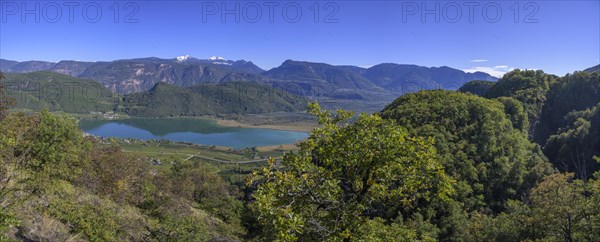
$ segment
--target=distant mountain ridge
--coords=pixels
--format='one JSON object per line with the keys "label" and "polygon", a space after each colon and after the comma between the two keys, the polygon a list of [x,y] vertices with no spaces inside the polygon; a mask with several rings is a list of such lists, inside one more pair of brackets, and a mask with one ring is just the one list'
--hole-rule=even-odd
{"label": "distant mountain ridge", "polygon": [[187,55],[166,59],[153,57],[117,60],[108,62],[61,61],[57,63],[37,61],[18,62],[0,59],[0,71],[10,73],[24,73],[38,71],[50,71],[96,81],[113,91],[124,94],[148,91],[158,83],[166,83],[180,87],[187,87],[207,83],[252,82],[272,86],[301,96],[340,99],[369,100],[391,100],[402,94],[425,89],[444,89],[455,90],[467,82],[475,80],[494,81],[498,79],[483,72],[469,73],[448,67],[428,67],[387,63],[381,64],[368,68],[353,66],[339,66],[321,63],[291,60],[287,60],[279,66],[266,71],[249,61],[241,60],[235,61],[215,56],[205,59],[198,59]]}
{"label": "distant mountain ridge", "polygon": [[404,92],[409,91],[416,88],[421,89],[440,89],[455,90],[459,88],[464,84],[470,81],[476,80],[487,81],[495,81],[499,79],[482,72],[468,73],[445,66],[439,67],[426,67],[414,65],[402,65],[390,63],[384,63],[368,68],[364,74],[365,77],[373,81],[375,84],[388,90]]}
{"label": "distant mountain ridge", "polygon": [[388,94],[390,93],[375,84],[357,72],[346,66],[335,66],[323,63],[317,63],[300,61],[286,60],[282,65],[265,72],[262,75],[278,81],[273,85],[294,93],[306,96],[326,96],[334,98],[347,99],[375,99],[379,96]]}
{"label": "distant mountain ridge", "polygon": [[595,66],[594,66],[584,70],[584,72],[588,72],[593,73],[593,72],[600,73],[600,64]]}

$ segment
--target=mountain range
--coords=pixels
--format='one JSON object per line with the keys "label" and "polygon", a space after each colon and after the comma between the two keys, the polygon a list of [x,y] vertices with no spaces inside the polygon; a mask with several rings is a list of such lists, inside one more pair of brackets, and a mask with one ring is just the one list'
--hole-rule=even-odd
{"label": "mountain range", "polygon": [[321,63],[287,60],[277,67],[269,70],[264,70],[249,61],[241,60],[235,61],[215,56],[205,59],[198,59],[187,55],[169,59],[162,59],[153,57],[100,62],[64,61],[56,62],[30,61],[20,62],[0,59],[0,71],[8,73],[25,73],[39,71],[49,71],[86,79],[95,80],[114,92],[126,94],[148,91],[158,83],[165,83],[180,87],[189,87],[206,83],[251,82],[272,86],[301,96],[361,100],[390,100],[402,94],[423,89],[443,89],[456,90],[465,83],[474,80],[496,81],[497,78],[482,72],[469,73],[448,67],[429,67],[388,63],[381,64],[368,68],[353,66],[339,66]]}

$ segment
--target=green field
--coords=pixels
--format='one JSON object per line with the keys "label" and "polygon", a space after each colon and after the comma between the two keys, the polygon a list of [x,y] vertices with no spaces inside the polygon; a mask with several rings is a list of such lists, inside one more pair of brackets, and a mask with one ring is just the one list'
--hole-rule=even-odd
{"label": "green field", "polygon": [[266,165],[268,157],[274,157],[279,161],[285,152],[290,152],[290,150],[276,150],[262,151],[250,148],[237,150],[225,147],[206,146],[166,141],[141,141],[126,139],[111,139],[102,141],[104,146],[118,145],[123,151],[134,156],[145,159],[159,170],[165,171],[171,168],[175,160],[193,165],[207,171],[217,173],[232,185],[238,186],[242,186],[246,175],[250,173],[257,168]]}

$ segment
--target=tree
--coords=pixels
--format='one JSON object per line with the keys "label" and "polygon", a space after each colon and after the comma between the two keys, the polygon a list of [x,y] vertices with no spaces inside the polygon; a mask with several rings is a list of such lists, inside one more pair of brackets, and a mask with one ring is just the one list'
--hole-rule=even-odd
{"label": "tree", "polygon": [[0,121],[2,120],[6,117],[8,108],[13,105],[15,104],[15,100],[11,98],[6,96],[5,92],[5,88],[1,80],[5,78],[2,72],[0,72]]}
{"label": "tree", "polygon": [[462,234],[461,240],[468,241],[597,241],[600,236],[600,180],[594,179],[587,181],[574,179],[574,173],[557,173],[548,176],[530,191],[528,195],[523,197],[522,201],[510,200],[506,210],[498,215],[479,213],[472,215],[466,229],[467,233]]}
{"label": "tree", "polygon": [[[598,234],[594,235],[589,233],[600,224],[596,223],[590,223],[589,218],[598,211],[590,208],[592,204],[588,194],[586,196],[586,186],[584,181],[573,179],[574,173],[566,173],[564,174],[554,174],[547,177],[537,186],[532,190],[530,196],[533,215],[533,219],[542,233],[541,237],[545,239],[571,241],[592,241],[598,239]],[[599,194],[593,194],[597,197]]]}
{"label": "tree", "polygon": [[0,231],[3,235],[0,235],[0,241],[6,238],[4,236],[9,227],[17,225],[19,221],[14,215],[12,210],[28,198],[30,183],[32,176],[23,169],[23,165],[29,160],[30,156],[22,153],[18,151],[17,145],[27,139],[27,130],[31,129],[33,122],[33,118],[20,114],[9,116],[0,122]]}
{"label": "tree", "polygon": [[570,113],[576,111],[581,111],[592,108],[600,102],[600,73],[595,73],[577,72],[573,74],[568,74],[557,81],[547,93],[547,99],[540,114],[539,123],[535,130],[534,136],[534,140],[543,146],[550,136],[556,134],[559,129],[569,125],[573,121],[565,118]]}
{"label": "tree", "polygon": [[398,126],[392,121],[384,120],[377,116],[363,114],[352,124],[346,122],[353,114],[339,109],[335,116],[328,111],[322,112],[318,104],[314,103],[309,106],[310,112],[318,117],[321,127],[314,130],[308,139],[300,144],[299,152],[286,155],[281,163],[276,163],[273,159],[269,159],[269,166],[254,173],[248,180],[248,185],[257,186],[257,191],[253,196],[256,200],[253,205],[259,215],[259,221],[265,229],[264,233],[277,239],[286,241],[301,240],[342,240],[357,239],[376,224],[383,222],[392,222],[402,214],[410,214],[417,201],[435,198],[446,198],[451,191],[450,187],[451,181],[445,174],[436,154],[432,139],[426,139],[410,135],[404,128]]}
{"label": "tree", "polygon": [[16,218],[11,215],[10,210],[20,204],[32,195],[49,188],[59,179],[72,180],[83,171],[89,147],[84,140],[81,132],[73,119],[54,116],[45,110],[38,116],[27,116],[22,114],[10,115],[0,123],[0,230],[4,230],[17,223]]}
{"label": "tree", "polygon": [[36,179],[40,181],[38,184],[44,186],[49,184],[42,184],[53,179],[58,179],[71,181],[80,175],[89,164],[89,157],[86,155],[91,148],[91,143],[85,140],[82,131],[78,128],[76,119],[66,116],[61,116],[53,115],[46,110],[41,112],[32,129],[26,134],[28,137],[26,141],[16,145],[19,151],[30,156],[30,159],[24,164],[25,168],[31,172],[36,173]]}
{"label": "tree", "polygon": [[484,97],[489,89],[493,87],[496,83],[491,81],[487,81],[475,80],[476,81],[471,81],[466,83],[462,86],[459,89],[460,92],[467,92],[480,96]]}
{"label": "tree", "polygon": [[504,107],[505,112],[513,124],[513,128],[521,131],[525,134],[528,134],[529,126],[529,119],[527,114],[524,109],[523,105],[517,100],[513,98],[509,97],[500,97],[496,99],[496,100],[502,103]]}
{"label": "tree", "polygon": [[100,195],[112,197],[110,198],[119,203],[126,203],[139,205],[143,199],[143,186],[144,180],[148,180],[148,164],[135,156],[129,155],[122,151],[120,147],[114,146],[104,148],[98,145],[94,139],[94,147],[89,154],[91,157],[90,165],[82,175],[77,179],[77,183],[95,193]]}
{"label": "tree", "polygon": [[[440,90],[438,91],[423,91],[402,96],[386,107],[381,114],[383,118],[394,120],[401,126],[407,127],[411,134],[426,137],[434,137],[436,141],[435,145],[446,170],[457,182],[455,187],[457,191],[455,199],[463,204],[467,212],[488,207],[497,212],[503,210],[505,200],[518,198],[521,193],[532,187],[547,174],[552,171],[550,164],[546,161],[538,146],[528,141],[525,134],[517,128],[522,127],[525,118],[518,114],[518,104],[505,100],[506,105],[496,100],[490,100],[469,94]],[[507,107],[515,111],[509,116],[504,112]]]}
{"label": "tree", "polygon": [[560,169],[565,172],[575,172],[576,176],[583,179],[587,179],[600,168],[599,164],[593,162],[592,157],[600,154],[600,73],[575,72],[559,79],[550,89],[547,94],[547,98],[540,115],[539,124],[536,128],[533,136],[535,141],[543,146],[545,155]]}
{"label": "tree", "polygon": [[493,86],[486,92],[485,97],[491,98],[506,97],[511,97],[523,103],[523,105],[527,114],[528,114],[529,126],[527,129],[531,136],[539,120],[539,118],[542,108],[546,101],[546,95],[550,88],[556,81],[557,77],[552,75],[547,74],[540,70],[521,70],[517,69],[508,73],[507,73]]}
{"label": "tree", "polygon": [[600,155],[600,102],[594,107],[586,110],[571,112],[563,119],[570,123],[558,130],[555,135],[551,135],[548,139],[544,148],[545,153],[554,163],[558,167],[564,171],[571,172],[575,172],[578,178],[586,180],[596,171],[600,168],[600,164],[593,161],[593,155]]}

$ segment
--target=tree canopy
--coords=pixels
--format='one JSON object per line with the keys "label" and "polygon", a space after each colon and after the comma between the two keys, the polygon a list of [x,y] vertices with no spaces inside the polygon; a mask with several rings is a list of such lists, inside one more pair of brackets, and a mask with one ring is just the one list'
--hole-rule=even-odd
{"label": "tree canopy", "polygon": [[[378,236],[380,240],[392,235],[384,228],[401,227],[401,215],[411,212],[418,200],[447,197],[450,192],[451,179],[446,176],[433,147],[433,140],[411,135],[403,128],[396,126],[394,121],[384,120],[377,116],[362,114],[351,124],[345,122],[352,114],[338,109],[336,116],[320,110],[318,104],[312,104],[310,108],[312,113],[318,116],[321,126],[313,131],[310,137],[300,145],[300,151],[286,155],[280,164],[271,159],[269,166],[257,172],[249,179],[249,183],[257,186],[255,206],[259,215],[259,220],[265,228],[266,236],[272,235],[271,239],[288,240],[338,240],[355,239],[360,240],[360,236],[370,236],[363,239],[373,239]],[[393,233],[401,233],[405,236],[416,236],[407,228]]]}
{"label": "tree canopy", "polygon": [[539,117],[543,106],[547,99],[546,95],[550,88],[556,81],[557,77],[553,75],[547,74],[540,70],[521,70],[517,69],[506,74],[494,85],[486,92],[485,97],[491,98],[506,97],[510,97],[514,98],[522,103],[528,116],[530,127],[527,129],[531,135],[539,121]]}
{"label": "tree canopy", "polygon": [[[502,102],[487,99],[468,94],[448,91],[424,91],[402,96],[386,107],[382,112],[382,118],[395,120],[398,125],[408,128],[410,134],[428,137],[432,137],[436,140],[435,144],[447,173],[457,180],[457,200],[463,202],[467,208],[474,209],[488,206],[500,210],[505,200],[516,197],[534,184],[551,170],[538,146],[528,141],[524,133],[518,129],[523,125],[522,118],[513,118],[524,115],[517,113],[522,110],[516,102],[509,103],[513,113],[510,117],[504,112],[506,108]],[[515,123],[511,122],[511,116]]]}

